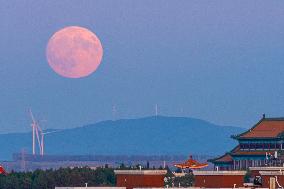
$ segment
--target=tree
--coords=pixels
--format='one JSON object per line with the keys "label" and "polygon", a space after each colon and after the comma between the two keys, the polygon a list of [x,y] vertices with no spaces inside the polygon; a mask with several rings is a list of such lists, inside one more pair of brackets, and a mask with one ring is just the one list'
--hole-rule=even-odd
{"label": "tree", "polygon": [[176,177],[174,179],[174,185],[178,187],[189,187],[193,186],[194,180],[194,176],[191,172],[186,174],[184,175],[186,176]]}
{"label": "tree", "polygon": [[115,179],[114,170],[110,168],[98,168],[95,170],[93,170],[88,167],[83,168],[61,168],[57,170],[51,170],[53,169],[45,170],[37,170],[33,172],[27,172],[23,173],[12,172],[6,176],[0,175],[0,189],[36,189],[40,188],[49,189],[54,189],[55,186],[68,186],[73,187],[84,186],[87,181],[89,186],[115,186]]}
{"label": "tree", "polygon": [[244,182],[247,183],[251,182],[252,172],[248,169],[247,168],[246,173],[244,176]]}

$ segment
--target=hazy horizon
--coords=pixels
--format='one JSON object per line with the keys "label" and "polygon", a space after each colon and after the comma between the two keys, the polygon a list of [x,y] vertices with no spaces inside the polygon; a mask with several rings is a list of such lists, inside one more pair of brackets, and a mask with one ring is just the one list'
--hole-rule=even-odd
{"label": "hazy horizon", "polygon": [[[145,116],[133,118],[123,118],[113,119],[99,120],[95,122],[85,123],[86,124],[78,125],[73,127],[63,128],[55,128],[43,127],[45,131],[46,130],[59,130],[72,129],[79,128],[91,125],[95,125],[103,122],[107,122],[109,121],[113,122],[117,122],[125,120],[137,120],[142,119],[153,118],[157,115],[150,115],[149,116]],[[245,126],[231,125],[224,125],[216,123],[206,120],[200,118],[181,116],[172,116],[158,115],[157,116],[157,117],[172,118],[181,118],[194,119],[210,123],[211,124],[222,127],[235,127],[245,129],[249,128]],[[0,134],[4,134],[23,133],[31,133],[32,131],[31,127],[30,129],[22,131],[16,132],[18,131],[6,132],[0,132]],[[251,125],[248,127],[252,127],[254,125]],[[256,121],[256,122],[260,120],[260,119]],[[43,125],[45,125],[44,123]]]}

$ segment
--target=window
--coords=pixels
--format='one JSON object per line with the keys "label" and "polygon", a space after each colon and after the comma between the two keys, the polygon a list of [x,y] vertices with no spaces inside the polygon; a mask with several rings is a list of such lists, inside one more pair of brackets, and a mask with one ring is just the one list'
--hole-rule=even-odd
{"label": "window", "polygon": [[275,149],[276,146],[275,143],[271,143],[270,145],[270,149]]}
{"label": "window", "polygon": [[256,149],[263,149],[263,144],[257,143],[256,145]]}
{"label": "window", "polygon": [[250,149],[255,149],[255,144],[253,143],[250,144]]}

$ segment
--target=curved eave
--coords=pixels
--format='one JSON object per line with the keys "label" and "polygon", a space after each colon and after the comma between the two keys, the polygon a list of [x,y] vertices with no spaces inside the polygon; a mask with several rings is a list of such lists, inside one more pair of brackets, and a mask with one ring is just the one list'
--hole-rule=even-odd
{"label": "curved eave", "polygon": [[223,161],[225,162],[221,161],[214,162],[215,165],[222,164],[232,164],[234,162],[232,161]]}
{"label": "curved eave", "polygon": [[224,155],[211,159],[208,159],[207,162],[213,163],[217,160],[224,156]]}
{"label": "curved eave", "polygon": [[236,140],[238,139],[238,135],[231,135],[232,140],[233,139],[237,139]]}
{"label": "curved eave", "polygon": [[242,133],[237,135],[231,136],[231,138],[239,140],[246,139],[274,139],[276,138],[281,139],[279,138],[283,139],[284,137],[284,131],[280,133],[275,137],[261,137],[257,138],[249,137],[245,137],[243,136],[250,132],[260,124],[261,122],[266,121],[284,121],[284,117],[276,118],[266,118],[264,117],[258,121],[253,127]]}
{"label": "curved eave", "polygon": [[242,156],[265,156],[267,155],[259,154],[231,154],[231,156],[235,157],[239,156],[237,157]]}
{"label": "curved eave", "polygon": [[232,163],[233,161],[234,160],[230,161],[215,161],[215,159],[210,159],[208,160],[207,161],[207,162],[214,163],[225,163],[223,164],[228,163]]}
{"label": "curved eave", "polygon": [[215,159],[208,159],[207,162],[214,163],[217,158],[213,158]]}
{"label": "curved eave", "polygon": [[280,139],[284,139],[284,137],[283,136],[271,137],[247,137],[235,136],[234,140],[235,139],[240,140],[271,140]]}
{"label": "curved eave", "polygon": [[246,134],[250,132],[251,132],[251,130],[258,126],[264,119],[265,121],[265,118],[263,118],[259,120],[253,127],[246,131],[238,135],[234,136],[236,138],[234,139],[239,139],[241,136]]}
{"label": "curved eave", "polygon": [[228,152],[223,155],[213,159],[208,159],[207,162],[213,163],[217,162],[218,163],[228,163],[233,161],[217,161],[217,160],[222,158],[223,157],[227,155],[230,155],[230,153]]}

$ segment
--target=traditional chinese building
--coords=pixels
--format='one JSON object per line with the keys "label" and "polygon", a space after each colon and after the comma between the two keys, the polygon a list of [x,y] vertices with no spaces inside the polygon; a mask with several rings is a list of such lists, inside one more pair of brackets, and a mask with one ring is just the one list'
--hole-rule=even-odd
{"label": "traditional chinese building", "polygon": [[200,163],[192,158],[192,156],[190,156],[190,158],[183,163],[179,163],[174,165],[176,167],[182,169],[190,169],[192,170],[197,169],[201,169],[208,166],[208,164],[206,163]]}
{"label": "traditional chinese building", "polygon": [[250,167],[278,166],[283,166],[284,160],[284,118],[267,118],[263,115],[262,119],[251,128],[247,131],[238,135],[231,137],[238,141],[238,145],[232,150],[217,158],[208,160],[214,164],[215,170],[244,170]]}

